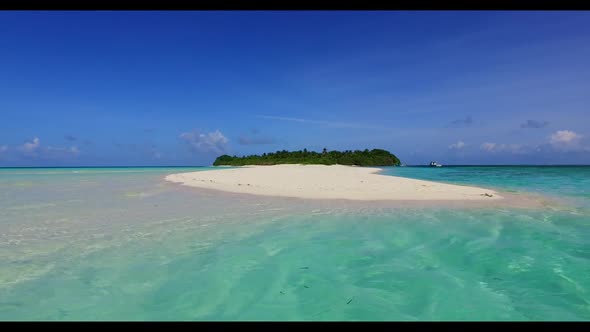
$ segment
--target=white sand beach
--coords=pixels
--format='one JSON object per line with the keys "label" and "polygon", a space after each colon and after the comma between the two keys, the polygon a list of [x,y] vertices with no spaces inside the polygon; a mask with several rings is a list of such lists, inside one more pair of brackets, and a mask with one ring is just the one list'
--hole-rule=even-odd
{"label": "white sand beach", "polygon": [[229,192],[270,196],[304,198],[311,199],[341,199],[371,201],[376,200],[422,200],[426,201],[439,200],[471,201],[476,200],[498,200],[504,198],[492,190],[475,187],[447,184],[378,174],[379,168],[358,167],[337,165],[274,165],[272,166],[245,166],[237,168],[221,168],[214,170],[173,174],[166,176],[165,180],[193,187],[219,190]]}

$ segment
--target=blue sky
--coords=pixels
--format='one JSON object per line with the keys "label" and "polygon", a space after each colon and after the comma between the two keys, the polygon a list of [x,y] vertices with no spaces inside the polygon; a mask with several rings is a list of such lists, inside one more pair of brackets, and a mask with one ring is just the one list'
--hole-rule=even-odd
{"label": "blue sky", "polygon": [[389,150],[407,164],[426,164],[432,159],[444,164],[590,163],[590,12],[483,12],[462,11],[372,12],[214,11],[75,12],[0,12],[0,166],[155,165],[209,165],[219,154],[249,154],[288,149],[350,149],[381,148]]}

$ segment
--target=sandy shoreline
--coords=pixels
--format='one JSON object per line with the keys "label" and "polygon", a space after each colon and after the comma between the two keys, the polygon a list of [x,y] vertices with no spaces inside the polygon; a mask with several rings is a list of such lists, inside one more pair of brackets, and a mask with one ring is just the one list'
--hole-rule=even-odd
{"label": "sandy shoreline", "polygon": [[456,185],[399,177],[378,174],[379,168],[356,167],[336,165],[327,166],[323,165],[277,165],[273,166],[247,166],[236,168],[222,168],[214,170],[173,174],[164,177],[168,181],[193,187],[218,190],[228,192],[267,196],[315,199],[340,199],[364,201],[494,201],[503,200],[502,196],[492,190],[476,187]]}

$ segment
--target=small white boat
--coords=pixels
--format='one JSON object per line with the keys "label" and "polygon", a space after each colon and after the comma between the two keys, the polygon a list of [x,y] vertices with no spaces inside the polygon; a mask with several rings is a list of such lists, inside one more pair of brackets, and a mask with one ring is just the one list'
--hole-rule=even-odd
{"label": "small white boat", "polygon": [[432,167],[442,167],[442,165],[437,163],[438,162],[432,161],[429,166]]}

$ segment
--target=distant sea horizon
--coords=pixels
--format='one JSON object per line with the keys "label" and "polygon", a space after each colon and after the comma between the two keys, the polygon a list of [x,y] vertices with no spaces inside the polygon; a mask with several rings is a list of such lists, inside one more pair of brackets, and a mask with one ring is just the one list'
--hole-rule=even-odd
{"label": "distant sea horizon", "polygon": [[[219,167],[212,165],[134,165],[130,165],[98,166],[94,165],[76,166],[0,166],[0,169],[25,168],[185,168],[208,167]],[[443,167],[516,167],[520,166],[531,167],[541,167],[545,166],[550,167],[587,166],[590,166],[590,164],[443,164]],[[427,164],[407,164],[402,166],[365,166],[368,167],[431,167]],[[232,166],[236,168],[240,166]]]}

